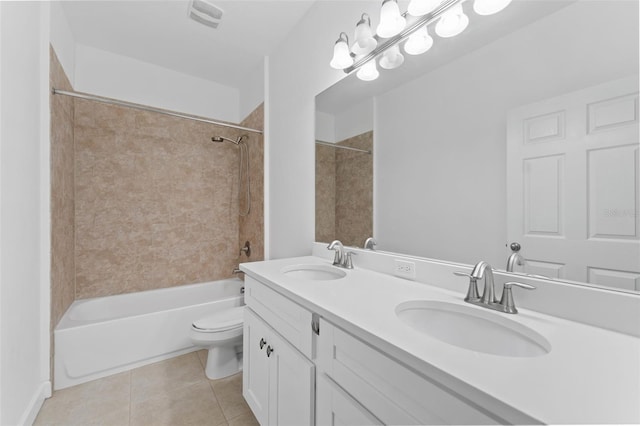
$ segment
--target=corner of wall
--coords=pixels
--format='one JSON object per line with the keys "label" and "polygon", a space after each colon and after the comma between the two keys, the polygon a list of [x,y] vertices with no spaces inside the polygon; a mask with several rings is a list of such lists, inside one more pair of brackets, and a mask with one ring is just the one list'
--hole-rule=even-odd
{"label": "corner of wall", "polygon": [[50,1],[50,42],[72,86],[76,86],[75,85],[76,42],[63,9],[61,0]]}

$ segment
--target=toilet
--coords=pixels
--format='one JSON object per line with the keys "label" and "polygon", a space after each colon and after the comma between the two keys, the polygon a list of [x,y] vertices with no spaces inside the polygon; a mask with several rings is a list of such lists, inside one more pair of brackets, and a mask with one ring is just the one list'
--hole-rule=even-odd
{"label": "toilet", "polygon": [[193,322],[190,335],[192,341],[194,345],[208,349],[208,354],[205,371],[206,375],[209,379],[217,379],[233,375],[241,370],[242,362],[242,352],[243,318],[244,306],[240,306],[226,309],[204,317]]}

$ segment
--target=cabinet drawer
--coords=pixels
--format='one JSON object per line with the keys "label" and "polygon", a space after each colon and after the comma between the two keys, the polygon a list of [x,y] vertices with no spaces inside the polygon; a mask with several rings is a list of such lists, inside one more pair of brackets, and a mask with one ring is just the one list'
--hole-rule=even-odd
{"label": "cabinet drawer", "polygon": [[336,384],[327,376],[323,374],[318,376],[317,381],[317,401],[316,405],[317,413],[316,422],[317,426],[335,426],[342,425],[357,426],[382,425],[384,424]]}
{"label": "cabinet drawer", "polygon": [[311,312],[273,290],[250,276],[245,276],[245,303],[250,307],[274,329],[309,359],[313,359],[313,334],[311,326],[312,320]]}
{"label": "cabinet drawer", "polygon": [[326,321],[322,321],[318,345],[318,367],[354,398],[385,424],[494,424],[499,422],[477,407],[473,406],[439,383],[431,380],[382,353],[360,340]]}

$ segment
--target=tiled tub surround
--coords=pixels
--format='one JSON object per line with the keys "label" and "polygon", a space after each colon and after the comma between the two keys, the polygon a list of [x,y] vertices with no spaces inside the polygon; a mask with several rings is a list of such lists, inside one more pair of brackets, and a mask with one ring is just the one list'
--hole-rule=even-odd
{"label": "tiled tub surround", "polygon": [[[346,278],[329,281],[302,281],[282,274],[282,268],[292,265],[307,264],[331,265],[331,255],[323,244],[314,244],[314,256],[241,265],[247,274],[337,326],[397,360],[414,371],[425,374],[466,400],[485,408],[500,422],[585,423],[640,423],[640,410],[637,402],[640,398],[640,366],[637,361],[640,356],[639,321],[640,299],[635,295],[606,291],[496,273],[496,289],[508,278],[537,285],[538,289],[532,292],[519,292],[515,296],[520,312],[507,318],[534,330],[545,337],[552,346],[547,355],[531,358],[511,358],[470,351],[446,344],[410,328],[399,320],[395,313],[397,304],[411,300],[433,300],[465,305],[463,301],[467,282],[451,273],[456,270],[471,271],[469,266],[356,249],[358,253],[355,269],[346,271]],[[392,277],[394,261],[399,258],[416,263],[416,281]],[[405,395],[416,403],[420,404],[418,395]]]}
{"label": "tiled tub surround", "polygon": [[[355,151],[336,149],[316,144],[316,240],[329,242],[335,239],[341,240],[345,245],[356,246],[361,246],[368,237],[372,236],[373,230],[373,155]],[[337,145],[361,149],[373,152],[373,132],[371,131],[340,141]]]}
{"label": "tiled tub surround", "polygon": [[[211,137],[218,135],[234,139],[242,133],[229,128],[89,101],[76,99],[75,104],[75,149],[76,299],[118,294],[228,278],[239,261],[240,237],[237,194],[239,149],[230,143],[211,143]],[[251,133],[252,155],[257,153],[255,136]],[[262,113],[256,113],[251,120],[258,122]],[[255,232],[257,245],[262,236]]]}
{"label": "tiled tub surround", "polygon": [[[239,217],[239,243],[242,247],[247,240],[251,243],[251,256],[240,255],[240,262],[264,260],[264,150],[263,135],[255,133],[246,133],[249,137],[246,141],[249,149],[250,163],[251,207],[249,215]],[[262,103],[239,125],[255,129],[262,130],[264,121],[264,107]],[[240,205],[241,213],[245,208],[245,187],[241,186]]]}

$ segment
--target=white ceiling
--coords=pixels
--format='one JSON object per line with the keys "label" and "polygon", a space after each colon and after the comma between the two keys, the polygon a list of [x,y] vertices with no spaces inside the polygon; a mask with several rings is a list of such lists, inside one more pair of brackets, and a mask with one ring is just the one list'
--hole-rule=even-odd
{"label": "white ceiling", "polygon": [[261,64],[263,58],[279,45],[313,4],[314,0],[279,1],[263,0],[210,0],[225,12],[217,30],[207,27],[188,18],[189,1],[182,0],[178,1],[115,1],[104,1],[63,1],[62,6],[77,43],[97,48],[233,87],[240,87],[245,76]]}

